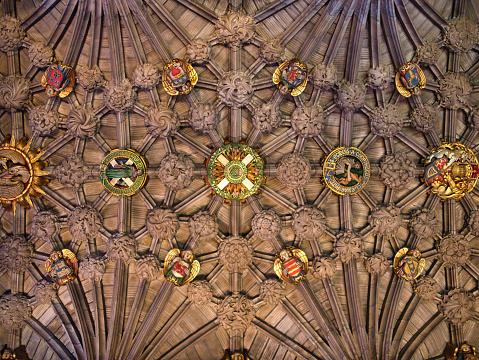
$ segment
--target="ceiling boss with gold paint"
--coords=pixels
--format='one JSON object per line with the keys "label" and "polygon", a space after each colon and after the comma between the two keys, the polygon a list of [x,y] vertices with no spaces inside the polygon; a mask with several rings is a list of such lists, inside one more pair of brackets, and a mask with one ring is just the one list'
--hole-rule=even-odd
{"label": "ceiling boss with gold paint", "polygon": [[472,150],[459,143],[445,143],[432,151],[425,161],[425,181],[430,187],[432,192],[436,194],[442,199],[454,199],[458,200],[473,189],[477,182],[479,174],[479,165],[477,157]]}
{"label": "ceiling boss with gold paint", "polygon": [[299,96],[303,92],[306,87],[308,79],[308,71],[307,66],[298,60],[299,59],[294,58],[283,63],[276,69],[273,75],[273,83],[278,85],[279,90],[282,95],[286,95],[289,93],[293,96]]}
{"label": "ceiling boss with gold paint", "polygon": [[73,68],[69,66],[64,65],[58,61],[54,61],[48,68],[44,74],[41,81],[42,86],[45,87],[47,95],[50,97],[60,96],[58,97],[63,98],[70,94],[74,88],[75,84],[75,74]]}
{"label": "ceiling boss with gold paint", "polygon": [[341,147],[332,151],[326,158],[323,165],[323,175],[325,184],[335,193],[339,195],[350,195],[358,193],[365,187],[369,180],[370,176],[370,164],[365,154],[357,148],[351,147]]}
{"label": "ceiling boss with gold paint", "polygon": [[198,81],[198,76],[196,72],[192,66],[188,63],[182,60],[174,59],[169,63],[164,66],[162,83],[164,88],[169,95],[178,95],[182,94],[186,95],[189,94]]}
{"label": "ceiling boss with gold paint", "polygon": [[405,97],[409,97],[412,95],[420,95],[422,90],[426,85],[426,78],[421,68],[417,64],[412,62],[408,62],[408,63],[400,67],[396,74],[395,81],[396,87],[398,91],[401,95]]}
{"label": "ceiling boss with gold paint", "polygon": [[225,199],[232,200],[243,200],[257,192],[264,179],[264,165],[263,161],[256,151],[244,144],[226,144],[213,153],[207,164],[207,178],[210,185],[214,191]]}
{"label": "ceiling boss with gold paint", "polygon": [[43,153],[39,148],[30,149],[31,141],[28,141],[26,137],[22,137],[17,143],[13,136],[7,135],[0,146],[0,202],[5,209],[15,211],[16,203],[28,208],[32,207],[31,196],[40,198],[44,193],[39,186],[47,184],[50,181],[42,176],[51,174],[43,170],[48,162],[39,160]]}

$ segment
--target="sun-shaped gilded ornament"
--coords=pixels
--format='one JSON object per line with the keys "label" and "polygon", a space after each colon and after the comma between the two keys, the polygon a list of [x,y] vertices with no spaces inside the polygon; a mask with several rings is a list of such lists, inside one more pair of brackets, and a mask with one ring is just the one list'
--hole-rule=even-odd
{"label": "sun-shaped gilded ornament", "polygon": [[147,166],[146,161],[143,156],[142,156],[135,151],[130,149],[115,149],[110,152],[101,163],[100,168],[100,179],[105,188],[115,195],[120,196],[130,196],[136,194],[145,184],[147,177]]}
{"label": "sun-shaped gilded ornament", "polygon": [[335,193],[339,195],[349,195],[358,193],[365,187],[369,180],[370,176],[370,164],[365,154],[357,148],[351,147],[340,147],[332,151],[326,158],[323,165],[323,175],[325,185],[331,189]]}
{"label": "sun-shaped gilded ornament", "polygon": [[479,165],[477,157],[472,150],[459,143],[445,143],[432,151],[425,161],[425,181],[430,187],[432,192],[436,194],[443,200],[451,198],[458,200],[467,193],[472,191],[476,185],[479,175]]}
{"label": "sun-shaped gilded ornament", "polygon": [[257,192],[264,179],[264,162],[254,149],[244,144],[226,144],[213,153],[207,164],[207,178],[210,185],[214,191],[225,199],[232,200],[241,200],[246,198]]}
{"label": "sun-shaped gilded ornament", "polygon": [[43,169],[49,164],[45,161],[38,160],[45,153],[40,151],[40,148],[30,148],[31,142],[26,137],[22,137],[17,143],[13,135],[6,135],[0,146],[0,201],[3,207],[7,210],[15,210],[17,203],[27,208],[33,206],[30,196],[39,198],[46,193],[39,187],[46,184],[50,181],[42,176],[51,174]]}

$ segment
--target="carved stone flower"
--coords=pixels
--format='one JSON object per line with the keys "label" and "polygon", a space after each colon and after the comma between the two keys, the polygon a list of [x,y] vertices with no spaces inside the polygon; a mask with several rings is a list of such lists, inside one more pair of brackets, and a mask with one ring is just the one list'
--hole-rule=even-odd
{"label": "carved stone flower", "polygon": [[394,153],[389,155],[385,155],[380,161],[379,166],[379,176],[382,182],[388,187],[394,190],[402,189],[411,179],[415,177],[415,165],[404,153]]}
{"label": "carved stone flower", "polygon": [[60,118],[58,112],[55,110],[51,110],[47,111],[44,106],[36,106],[28,109],[29,116],[28,118],[29,124],[33,131],[37,133],[41,136],[46,136],[50,135],[53,131],[57,129]]}
{"label": "carved stone flower", "polygon": [[303,206],[295,211],[292,216],[292,228],[298,238],[302,240],[311,240],[322,236],[326,229],[326,218],[322,211],[321,211],[315,207],[307,206]]}
{"label": "carved stone flower", "polygon": [[15,18],[8,15],[4,15],[0,20],[0,50],[5,52],[19,48],[22,44],[26,36],[26,33],[21,24],[20,20]]}
{"label": "carved stone flower", "polygon": [[32,316],[32,308],[29,304],[28,298],[26,296],[19,293],[10,293],[8,294],[4,294],[0,299],[0,326],[6,329],[13,330],[21,329],[24,325],[24,320]]}
{"label": "carved stone flower", "polygon": [[79,67],[76,72],[76,78],[79,85],[87,91],[93,91],[102,87],[107,84],[100,69],[96,64],[90,69],[83,67]]}
{"label": "carved stone flower", "polygon": [[217,112],[217,107],[212,103],[197,103],[196,105],[191,107],[190,114],[190,126],[196,131],[200,133],[207,133],[213,130],[215,130],[218,123]]}
{"label": "carved stone flower", "polygon": [[266,62],[270,64],[278,63],[283,61],[285,50],[281,43],[280,39],[276,38],[277,39],[269,39],[261,43],[260,48],[260,55],[264,60]]}
{"label": "carved stone flower", "polygon": [[318,279],[322,279],[331,278],[335,274],[336,270],[336,264],[335,260],[330,257],[326,256],[319,257],[315,257],[313,262],[312,273],[313,276]]}
{"label": "carved stone flower", "polygon": [[447,321],[453,324],[463,324],[470,319],[473,315],[474,311],[474,307],[477,302],[477,299],[470,295],[463,289],[453,289],[448,292],[444,297],[442,301],[438,306],[439,312],[440,310]]}
{"label": "carved stone flower", "polygon": [[403,124],[403,120],[397,106],[398,105],[388,104],[387,105],[374,108],[370,115],[370,124],[372,133],[379,136],[386,138],[394,137],[397,133],[401,131]]}
{"label": "carved stone flower", "polygon": [[46,44],[41,42],[35,42],[30,45],[28,51],[28,55],[30,60],[34,66],[41,68],[46,67],[50,65],[54,57],[54,52],[52,48]]}
{"label": "carved stone flower", "polygon": [[249,103],[253,95],[253,88],[251,76],[241,72],[227,72],[218,82],[217,90],[219,99],[225,104],[230,107],[237,108],[241,108]]}
{"label": "carved stone flower", "polygon": [[207,211],[199,211],[190,218],[188,222],[189,231],[192,237],[196,237],[201,241],[205,241],[215,239],[218,233],[218,225],[216,216],[211,214]]}
{"label": "carved stone flower", "polygon": [[218,249],[219,262],[230,272],[240,272],[244,270],[251,264],[253,255],[253,248],[250,241],[240,236],[230,236],[220,242]]}
{"label": "carved stone flower", "polygon": [[209,45],[208,41],[201,39],[194,39],[187,47],[185,59],[190,63],[203,64],[209,61],[211,52],[211,48]]}
{"label": "carved stone flower", "polygon": [[33,287],[31,291],[32,295],[35,297],[37,305],[40,304],[49,304],[52,300],[56,298],[59,285],[53,282],[50,282],[45,279],[42,279],[36,283]]}
{"label": "carved stone flower", "polygon": [[414,108],[410,113],[409,118],[413,127],[417,130],[421,132],[426,133],[432,130],[436,127],[437,121],[437,115],[438,113],[434,107],[429,105],[426,105],[423,107]]}
{"label": "carved stone flower", "polygon": [[219,17],[219,18],[215,25],[215,35],[217,38],[219,43],[225,44],[231,47],[239,47],[243,44],[249,42],[253,37],[255,33],[255,21],[253,17],[240,12],[230,10],[224,15]]}
{"label": "carved stone flower", "polygon": [[106,271],[106,258],[97,256],[91,255],[80,261],[79,268],[79,272],[82,278],[91,280],[92,281],[101,281]]}
{"label": "carved stone flower", "polygon": [[95,239],[99,235],[99,231],[103,224],[103,220],[101,216],[98,211],[90,206],[83,205],[77,207],[72,211],[68,217],[67,223],[69,227],[69,230],[72,236],[72,241],[79,243],[81,243],[90,239]]}
{"label": "carved stone flower", "polygon": [[260,292],[259,297],[263,300],[269,305],[277,305],[285,295],[286,284],[283,282],[276,279],[268,279],[263,281],[260,285]]}
{"label": "carved stone flower", "polygon": [[30,265],[34,250],[33,245],[28,239],[20,235],[11,235],[13,236],[8,236],[2,239],[0,243],[0,270],[9,270],[18,273],[26,272],[28,266]]}
{"label": "carved stone flower", "polygon": [[449,26],[445,28],[444,37],[444,43],[452,52],[459,53],[464,53],[472,50],[479,41],[479,27],[477,23],[472,21],[465,17],[461,17],[450,21],[448,24]]}
{"label": "carved stone flower", "polygon": [[180,226],[176,213],[175,213],[170,209],[154,208],[148,212],[146,223],[148,231],[151,237],[155,237],[159,239],[170,239],[174,237]]}
{"label": "carved stone flower", "polygon": [[424,276],[419,278],[414,285],[414,292],[419,296],[426,300],[434,300],[437,295],[439,288],[438,284],[434,278],[428,276]]}
{"label": "carved stone flower", "polygon": [[390,268],[390,264],[386,257],[383,254],[379,253],[365,258],[365,265],[366,269],[370,274],[377,275],[381,276],[385,274],[388,269]]}
{"label": "carved stone flower", "polygon": [[391,72],[388,66],[379,66],[381,67],[373,68],[369,69],[367,82],[370,87],[376,89],[385,89],[392,81],[392,77]]}
{"label": "carved stone flower", "polygon": [[436,216],[434,212],[425,208],[419,209],[412,212],[411,217],[409,221],[409,225],[410,231],[418,237],[426,239],[440,234],[440,223]]}
{"label": "carved stone flower", "polygon": [[285,186],[292,189],[296,189],[301,188],[305,186],[309,180],[311,176],[311,167],[308,159],[299,154],[294,153],[284,155],[277,165],[276,164],[277,170],[276,175],[279,181]]}
{"label": "carved stone flower", "polygon": [[100,124],[100,120],[95,115],[93,109],[85,109],[80,107],[78,108],[74,108],[70,113],[68,117],[66,125],[67,125],[68,133],[73,136],[80,139],[85,139],[93,137],[99,130]]}
{"label": "carved stone flower", "polygon": [[314,86],[318,87],[324,90],[328,90],[334,87],[338,81],[336,68],[332,64],[328,65],[323,64],[319,64],[312,68],[311,75],[311,79]]}
{"label": "carved stone flower", "polygon": [[435,43],[427,42],[422,46],[418,46],[416,50],[416,55],[417,61],[418,63],[428,65],[428,66],[436,64],[439,58],[441,51],[437,44]]}
{"label": "carved stone flower", "polygon": [[334,250],[339,257],[342,263],[347,263],[354,259],[360,259],[362,252],[362,240],[360,236],[349,230],[339,233],[335,242]]}
{"label": "carved stone flower", "polygon": [[273,103],[265,103],[260,106],[254,108],[254,113],[252,117],[253,126],[258,130],[259,130],[263,133],[270,133],[275,129],[279,127],[282,122],[280,110],[278,105]]}
{"label": "carved stone flower", "polygon": [[442,239],[438,245],[437,250],[440,258],[444,263],[444,267],[460,267],[464,265],[468,260],[472,252],[471,253],[470,243],[465,239],[463,235],[455,234],[450,234]]}
{"label": "carved stone flower", "polygon": [[368,217],[368,222],[373,228],[374,233],[381,235],[390,236],[394,236],[397,231],[401,225],[403,220],[403,217],[399,208],[393,205],[383,206],[379,206],[373,209]]}
{"label": "carved stone flower", "polygon": [[120,260],[125,263],[129,263],[134,261],[137,255],[138,241],[132,236],[127,234],[121,233],[117,233],[112,236],[107,240],[106,247],[106,255],[107,260],[112,261]]}
{"label": "carved stone flower", "polygon": [[150,63],[145,63],[145,64],[137,66],[133,73],[132,78],[134,85],[141,89],[148,90],[152,89],[160,82],[161,76],[159,68],[155,65]]}
{"label": "carved stone flower", "polygon": [[281,232],[281,221],[278,215],[272,210],[264,210],[255,215],[252,220],[251,224],[253,233],[257,236],[263,240],[269,239],[279,235]]}
{"label": "carved stone flower", "polygon": [[474,210],[470,212],[468,218],[468,228],[471,234],[475,236],[479,236],[479,210]]}
{"label": "carved stone flower", "polygon": [[14,109],[21,110],[28,107],[30,104],[30,92],[31,82],[27,80],[23,77],[19,75],[9,75],[0,79],[0,107],[7,109]]}
{"label": "carved stone flower", "polygon": [[189,283],[188,288],[187,297],[188,295],[188,300],[197,306],[205,305],[210,304],[213,298],[213,290],[211,286],[207,280],[199,280],[201,281],[196,281]]}
{"label": "carved stone flower", "polygon": [[168,189],[177,190],[185,188],[189,186],[193,180],[194,165],[191,159],[187,155],[171,153],[161,160],[158,172],[158,176]]}
{"label": "carved stone flower", "polygon": [[358,110],[364,105],[365,101],[366,93],[366,89],[365,85],[361,84],[353,84],[346,80],[342,80],[339,84],[336,91],[335,100],[338,107],[343,110],[347,112],[353,112]]}
{"label": "carved stone flower", "polygon": [[60,231],[60,227],[58,217],[49,211],[40,211],[35,214],[32,220],[30,234],[35,239],[39,239],[43,241],[50,241],[50,239],[58,235]]}
{"label": "carved stone flower", "polygon": [[291,124],[294,131],[300,136],[306,138],[310,138],[316,136],[320,134],[324,126],[324,116],[322,107],[314,104],[310,102],[306,102],[303,106],[297,107],[293,112],[291,116]]}
{"label": "carved stone flower", "polygon": [[162,139],[172,135],[174,133],[179,129],[180,125],[178,114],[172,110],[166,107],[159,105],[158,107],[149,109],[146,117],[145,118],[145,124],[147,127],[147,131],[154,136]]}
{"label": "carved stone flower", "polygon": [[459,73],[446,73],[443,79],[439,79],[439,87],[438,94],[440,101],[440,105],[446,108],[457,109],[470,107],[470,96],[473,89],[469,78],[465,74]]}
{"label": "carved stone flower", "polygon": [[77,189],[85,182],[88,177],[89,170],[78,155],[74,154],[70,157],[65,159],[57,166],[56,166],[52,172],[52,175],[63,185],[68,188]]}
{"label": "carved stone flower", "polygon": [[244,332],[250,324],[254,317],[256,310],[251,300],[248,299],[245,295],[233,294],[225,297],[218,306],[217,311],[217,317],[220,324],[228,331],[239,330]]}
{"label": "carved stone flower", "polygon": [[158,257],[151,254],[147,254],[140,257],[136,262],[135,267],[135,271],[140,278],[150,281],[156,280],[160,278],[162,273],[161,270],[161,265]]}
{"label": "carved stone flower", "polygon": [[131,83],[128,79],[123,79],[119,84],[109,83],[105,86],[103,94],[104,94],[104,102],[107,107],[111,110],[118,112],[125,112],[129,110],[134,106],[137,96],[137,94],[133,87]]}

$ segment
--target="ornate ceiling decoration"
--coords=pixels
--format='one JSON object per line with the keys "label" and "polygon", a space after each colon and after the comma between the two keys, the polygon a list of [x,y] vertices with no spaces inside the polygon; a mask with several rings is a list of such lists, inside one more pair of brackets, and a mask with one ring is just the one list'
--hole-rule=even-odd
{"label": "ornate ceiling decoration", "polygon": [[[18,192],[16,212],[0,209],[0,342],[20,355],[23,344],[31,359],[197,359],[212,360],[228,357],[259,359],[436,359],[446,352],[450,359],[474,352],[469,345],[479,346],[479,221],[477,175],[479,116],[479,7],[475,0],[374,0],[274,1],[146,0],[56,1],[6,0],[1,3],[0,34],[0,152],[1,180],[31,184],[32,193]],[[14,146],[24,163],[1,150],[6,146]],[[14,166],[25,166],[29,174],[11,176]]]}

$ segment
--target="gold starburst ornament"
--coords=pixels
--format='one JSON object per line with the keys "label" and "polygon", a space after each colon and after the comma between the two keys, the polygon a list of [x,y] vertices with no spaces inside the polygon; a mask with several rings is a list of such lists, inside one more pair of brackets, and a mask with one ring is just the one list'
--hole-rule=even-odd
{"label": "gold starburst ornament", "polygon": [[46,193],[39,187],[46,184],[50,181],[43,177],[51,173],[43,170],[49,163],[40,159],[44,153],[38,148],[31,149],[31,142],[24,136],[17,142],[13,136],[7,134],[0,146],[0,201],[3,207],[7,210],[15,210],[17,203],[27,208],[33,206],[31,196],[39,198]]}

